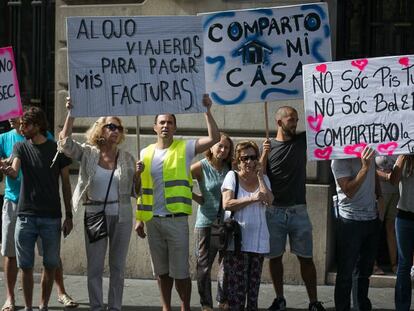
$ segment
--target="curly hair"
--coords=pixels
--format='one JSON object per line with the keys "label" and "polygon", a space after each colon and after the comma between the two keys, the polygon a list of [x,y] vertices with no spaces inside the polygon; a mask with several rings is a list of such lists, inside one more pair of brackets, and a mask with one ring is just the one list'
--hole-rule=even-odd
{"label": "curly hair", "polygon": [[233,167],[237,167],[240,162],[240,157],[241,151],[251,148],[255,150],[256,155],[258,158],[260,157],[260,153],[258,145],[253,141],[242,141],[237,144],[235,148],[235,153],[233,161]]}
{"label": "curly hair", "polygon": [[[89,128],[85,134],[86,140],[87,143],[91,145],[98,146],[105,144],[105,140],[102,136],[103,128],[108,122],[109,119],[114,119],[118,121],[121,126],[122,126],[122,122],[120,118],[115,116],[108,116],[106,117],[101,117]],[[124,129],[124,131],[120,133],[120,138],[121,136],[119,143],[120,145],[125,139],[126,129]]]}
{"label": "curly hair", "polygon": [[[229,152],[227,157],[223,160],[224,164],[228,166],[229,170],[230,169],[232,164],[232,160],[234,149],[234,145],[232,140],[229,135],[223,132],[220,132],[220,140],[224,138],[229,142],[230,146]],[[205,156],[207,160],[211,163],[213,155],[211,148],[208,148],[204,153]]]}
{"label": "curly hair", "polygon": [[48,126],[47,119],[45,114],[41,108],[33,106],[34,107],[29,107],[24,113],[22,117],[22,122],[30,124],[37,125],[41,134],[46,137],[47,136],[47,132]]}

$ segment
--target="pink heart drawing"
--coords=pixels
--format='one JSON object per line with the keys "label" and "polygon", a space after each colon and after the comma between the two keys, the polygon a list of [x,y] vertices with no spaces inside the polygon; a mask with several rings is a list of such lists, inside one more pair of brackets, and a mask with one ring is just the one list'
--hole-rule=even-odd
{"label": "pink heart drawing", "polygon": [[367,144],[365,143],[360,143],[358,144],[346,146],[344,148],[344,153],[347,154],[352,155],[356,155],[357,157],[361,157],[362,152]]}
{"label": "pink heart drawing", "polygon": [[328,146],[328,147],[321,149],[315,149],[314,152],[315,157],[321,159],[329,160],[333,149],[332,146]]}
{"label": "pink heart drawing", "polygon": [[322,124],[323,120],[323,115],[317,115],[316,117],[310,116],[307,117],[307,121],[309,125],[310,128],[317,132],[321,129]]}
{"label": "pink heart drawing", "polygon": [[327,65],[326,64],[323,64],[316,66],[316,70],[322,73],[325,73],[327,69]]}
{"label": "pink heart drawing", "polygon": [[367,64],[368,64],[368,60],[366,59],[361,59],[359,60],[353,60],[351,63],[352,66],[356,67],[361,71],[363,71]]}
{"label": "pink heart drawing", "polygon": [[391,143],[381,144],[377,146],[377,151],[381,153],[389,155],[393,155],[394,152],[397,147],[398,147],[398,143],[396,142],[389,142]]}
{"label": "pink heart drawing", "polygon": [[408,67],[409,65],[409,58],[407,57],[403,57],[399,59],[399,63],[405,67]]}

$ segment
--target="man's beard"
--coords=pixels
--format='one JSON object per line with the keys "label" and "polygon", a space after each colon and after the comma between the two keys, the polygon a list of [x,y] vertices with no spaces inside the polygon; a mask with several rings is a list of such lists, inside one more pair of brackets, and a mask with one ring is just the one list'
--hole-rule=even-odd
{"label": "man's beard", "polygon": [[291,138],[293,138],[294,137],[296,133],[296,129],[294,128],[295,129],[290,129],[286,127],[286,126],[282,124],[282,129],[285,135]]}

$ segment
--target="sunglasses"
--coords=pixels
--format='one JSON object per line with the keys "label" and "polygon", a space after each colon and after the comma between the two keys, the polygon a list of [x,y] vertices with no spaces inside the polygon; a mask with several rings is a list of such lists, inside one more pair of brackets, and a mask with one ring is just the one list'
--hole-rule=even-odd
{"label": "sunglasses", "polygon": [[113,132],[116,130],[120,131],[118,132],[122,132],[124,131],[124,127],[120,125],[119,126],[115,124],[111,123],[104,125],[104,128],[106,128]]}
{"label": "sunglasses", "polygon": [[240,160],[243,162],[247,162],[248,160],[255,161],[259,158],[255,155],[247,155],[245,156],[240,156]]}

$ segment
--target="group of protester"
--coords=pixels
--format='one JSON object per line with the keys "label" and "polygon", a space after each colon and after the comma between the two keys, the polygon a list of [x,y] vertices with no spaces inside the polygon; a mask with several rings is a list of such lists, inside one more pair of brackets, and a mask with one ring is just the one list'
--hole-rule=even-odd
{"label": "group of protester", "polygon": [[[192,211],[192,201],[199,203],[195,228],[197,263],[197,282],[202,310],[212,310],[211,271],[215,257],[219,257],[218,293],[216,299],[221,310],[257,310],[259,289],[264,258],[269,258],[269,266],[276,297],[268,311],[286,310],[283,285],[283,257],[288,236],[291,252],[297,256],[309,299],[309,311],[326,310],[317,298],[316,271],[313,260],[312,229],[306,206],[306,133],[296,133],[298,114],[294,108],[286,106],[279,108],[275,117],[277,132],[275,139],[265,141],[260,149],[254,141],[242,141],[235,146],[228,135],[220,132],[210,110],[213,104],[207,94],[203,98],[208,135],[191,141],[173,138],[177,128],[175,116],[170,114],[156,115],[153,128],[158,140],[142,150],[138,161],[129,153],[118,147],[127,135],[119,117],[101,117],[87,131],[85,144],[71,138],[74,119],[70,114],[71,104],[67,101],[68,114],[57,143],[47,137],[46,117],[38,107],[27,110],[13,131],[13,140],[0,136],[2,151],[1,171],[6,175],[6,198],[3,209],[3,229],[2,254],[6,256],[5,266],[8,294],[3,311],[14,311],[14,289],[18,266],[22,271],[25,310],[32,310],[33,271],[35,242],[40,237],[43,250],[43,264],[42,291],[39,310],[47,310],[54,278],[62,281],[60,253],[60,236],[69,234],[72,229],[72,204],[75,211],[83,209],[86,216],[104,210],[108,236],[92,243],[85,232],[88,292],[91,310],[105,310],[102,286],[105,256],[109,247],[110,279],[108,297],[108,310],[121,310],[125,267],[133,221],[132,197],[138,197],[135,230],[140,238],[147,237],[153,271],[158,283],[163,310],[171,310],[171,295],[174,284],[181,300],[181,310],[190,310],[191,284],[189,268],[189,233],[188,216]],[[371,310],[368,289],[378,245],[380,223],[383,213],[383,200],[373,159],[376,151],[366,146],[359,159],[332,160],[332,170],[337,184],[339,215],[337,223],[338,269],[335,290],[335,306],[337,310],[350,310],[350,298],[352,286],[356,293],[356,304],[360,310]],[[399,156],[393,168],[384,177],[394,184],[401,180],[396,227],[399,259],[397,273],[396,310],[409,310],[411,295],[410,272],[414,247],[414,210],[409,189],[413,186],[413,156]],[[221,214],[235,219],[240,224],[242,240],[240,251],[232,242],[224,252],[210,245],[212,223]],[[68,169],[71,159],[80,162],[78,181],[72,197]],[[59,299],[68,307],[76,304],[61,287],[58,291]],[[62,225],[58,178],[61,178],[65,217]],[[193,193],[193,177],[198,181],[201,194]],[[191,165],[195,155],[205,152],[205,158]]]}

